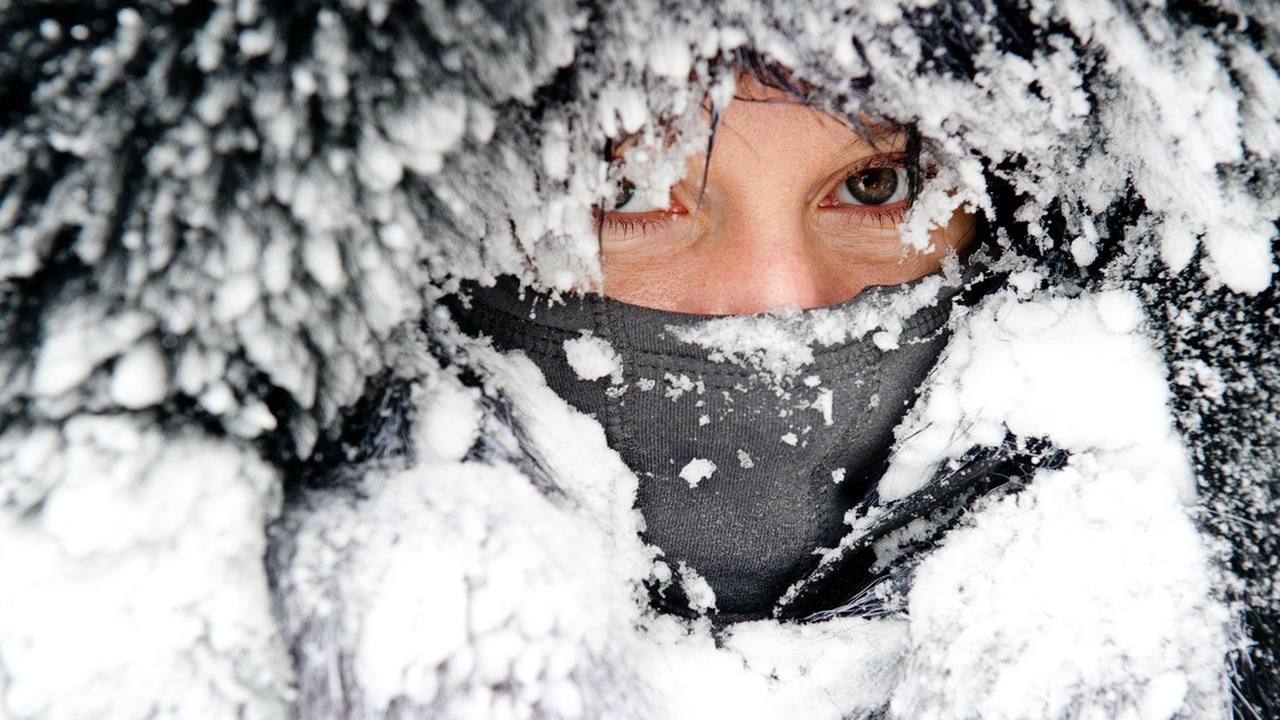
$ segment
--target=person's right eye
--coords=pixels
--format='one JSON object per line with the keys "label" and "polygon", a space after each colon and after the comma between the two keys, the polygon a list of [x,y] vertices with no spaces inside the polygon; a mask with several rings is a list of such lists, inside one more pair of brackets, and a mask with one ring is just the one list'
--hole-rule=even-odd
{"label": "person's right eye", "polygon": [[883,167],[869,167],[855,172],[836,189],[835,198],[840,204],[864,206],[876,206],[891,205],[907,201],[909,192],[909,183],[905,167],[885,166]]}

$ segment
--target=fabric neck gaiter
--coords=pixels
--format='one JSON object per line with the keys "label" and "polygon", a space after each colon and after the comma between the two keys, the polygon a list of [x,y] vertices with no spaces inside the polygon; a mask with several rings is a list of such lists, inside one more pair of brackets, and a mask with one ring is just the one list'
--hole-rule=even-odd
{"label": "fabric neck gaiter", "polygon": [[828,308],[751,316],[713,317],[666,312],[624,304],[599,295],[569,296],[556,302],[505,277],[492,288],[469,287],[460,294],[455,314],[467,333],[490,337],[500,350],[522,350],[542,371],[550,387],[574,407],[600,421],[610,445],[639,477],[637,505],[645,521],[644,539],[659,548],[689,597],[697,599],[695,576],[701,576],[715,593],[712,616],[723,623],[767,617],[787,588],[816,568],[819,550],[834,547],[845,533],[844,514],[867,494],[882,473],[894,432],[942,348],[951,297],[958,291],[937,274],[903,286],[870,288],[846,303]]}

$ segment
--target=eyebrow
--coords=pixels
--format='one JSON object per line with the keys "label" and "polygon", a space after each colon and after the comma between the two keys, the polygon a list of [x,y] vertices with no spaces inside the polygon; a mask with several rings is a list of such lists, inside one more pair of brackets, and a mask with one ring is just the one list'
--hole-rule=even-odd
{"label": "eyebrow", "polygon": [[842,120],[849,123],[854,135],[846,145],[845,150],[856,150],[869,149],[877,151],[888,151],[905,150],[909,132],[906,126],[870,123],[857,119],[852,121],[848,120]]}

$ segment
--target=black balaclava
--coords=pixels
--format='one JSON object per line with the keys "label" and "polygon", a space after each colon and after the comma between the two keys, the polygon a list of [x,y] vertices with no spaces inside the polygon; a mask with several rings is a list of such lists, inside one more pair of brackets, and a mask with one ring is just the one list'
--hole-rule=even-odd
{"label": "black balaclava", "polygon": [[[696,571],[715,592],[714,618],[728,622],[767,617],[787,588],[816,568],[818,550],[835,546],[844,534],[843,516],[879,479],[897,426],[941,350],[954,286],[933,293],[923,283],[943,280],[938,275],[899,287],[872,287],[846,303],[829,308],[747,317],[715,317],[674,313],[633,306],[593,294],[552,300],[503,277],[494,288],[468,287],[457,304],[460,324],[471,334],[490,337],[500,350],[522,350],[542,371],[550,387],[574,407],[601,422],[608,441],[640,479],[637,504],[645,520],[644,539],[662,550],[670,567]],[[865,330],[850,338],[851,327]]]}

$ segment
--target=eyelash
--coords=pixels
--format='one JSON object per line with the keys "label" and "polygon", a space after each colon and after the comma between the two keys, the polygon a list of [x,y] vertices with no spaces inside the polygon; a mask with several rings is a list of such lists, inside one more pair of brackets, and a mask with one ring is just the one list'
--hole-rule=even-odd
{"label": "eyelash", "polygon": [[670,213],[659,211],[652,213],[626,213],[604,212],[596,210],[596,222],[601,231],[609,230],[630,235],[642,236],[652,231],[660,229],[660,224],[664,222]]}
{"label": "eyelash", "polygon": [[905,219],[906,211],[909,206],[909,202],[900,207],[844,205],[836,206],[838,208],[850,208],[862,216],[854,222],[865,223],[868,219],[878,224],[898,224]]}

